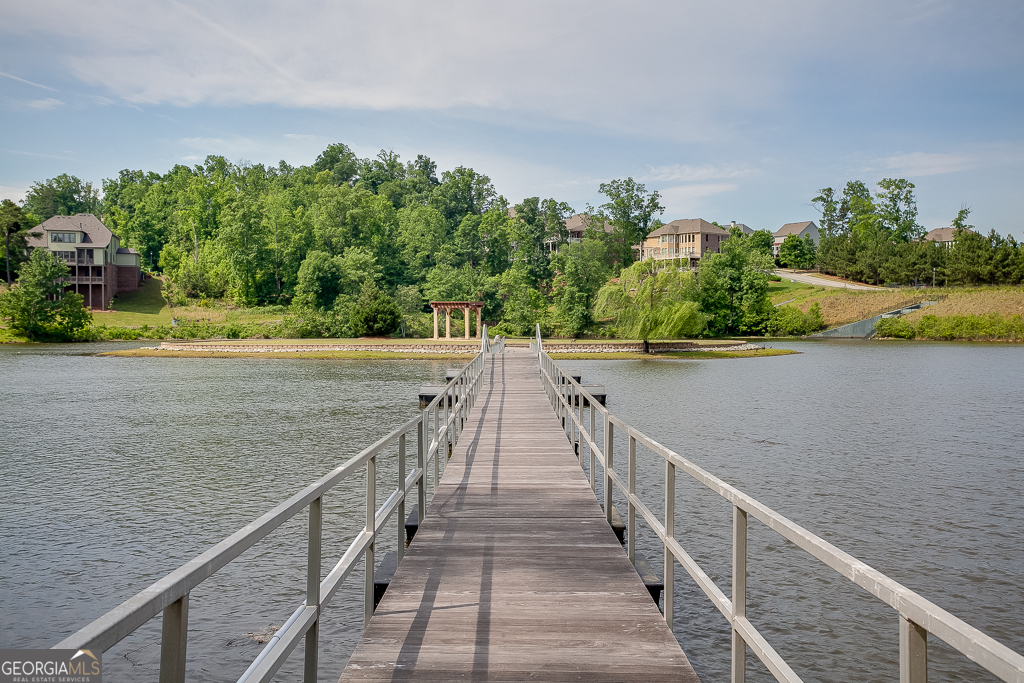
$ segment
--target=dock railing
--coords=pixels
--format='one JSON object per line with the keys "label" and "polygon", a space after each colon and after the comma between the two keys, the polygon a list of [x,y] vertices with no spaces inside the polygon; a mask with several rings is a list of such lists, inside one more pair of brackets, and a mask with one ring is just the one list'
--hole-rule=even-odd
{"label": "dock railing", "polygon": [[[317,683],[319,623],[321,613],[362,558],[365,570],[363,627],[367,625],[374,610],[374,543],[393,514],[399,514],[397,552],[400,563],[404,553],[405,501],[415,487],[419,522],[423,522],[429,473],[432,467],[435,490],[440,476],[440,460],[448,456],[480,390],[485,362],[485,352],[477,354],[416,417],[406,422],[351,459],[230,536],[59,643],[54,648],[106,651],[159,614],[163,612],[159,683],[183,683],[185,676],[190,591],[304,509],[308,514],[306,597],[237,681],[250,683],[270,681],[297,645],[304,638],[304,682]],[[323,578],[321,545],[324,494],[359,472],[365,472],[365,524],[330,571]],[[378,507],[377,457],[387,457],[397,443],[397,484]],[[416,468],[406,473],[406,451],[410,435],[415,439]]]}
{"label": "dock railing", "polygon": [[[639,514],[664,545],[664,618],[671,629],[673,620],[673,592],[675,561],[680,564],[732,626],[731,682],[744,683],[747,646],[760,659],[777,680],[792,683],[802,681],[746,616],[747,538],[748,517],[752,517],[899,612],[899,663],[901,683],[925,683],[928,677],[927,637],[932,634],[1004,681],[1024,683],[1024,657],[974,627],[711,474],[616,417],[603,406],[544,352],[539,334],[530,347],[538,353],[543,387],[571,442],[580,444],[579,455],[581,467],[584,461],[583,444],[589,448],[590,485],[596,491],[596,463],[603,469],[604,512],[611,524],[613,486],[628,500],[627,555],[635,563],[635,532]],[[678,469],[732,504],[732,585],[730,598],[691,557],[675,537],[675,480]],[[636,494],[636,444],[640,444],[665,460],[665,488],[664,515],[661,519]],[[620,430],[628,439],[625,477],[615,471],[615,434]],[[599,445],[596,429],[596,414],[601,414],[603,437]],[[589,406],[589,420],[584,417],[584,406]]]}

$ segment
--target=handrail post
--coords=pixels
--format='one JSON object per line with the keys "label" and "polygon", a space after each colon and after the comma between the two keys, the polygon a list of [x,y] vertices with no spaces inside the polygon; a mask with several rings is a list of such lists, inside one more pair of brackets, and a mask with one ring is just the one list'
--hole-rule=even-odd
{"label": "handrail post", "polygon": [[398,484],[399,490],[403,492],[399,501],[397,510],[398,518],[397,528],[398,536],[397,553],[399,564],[404,557],[405,543],[405,533],[404,528],[406,517],[405,493],[404,495],[406,475],[406,434],[402,433],[399,437],[398,450]]}
{"label": "handrail post", "polygon": [[[429,410],[424,410],[417,425],[417,466],[419,470],[417,497],[418,508],[417,512],[418,524],[422,524],[425,515],[427,474],[426,465],[426,450],[429,444],[425,444],[425,436],[429,414]],[[404,524],[404,520],[400,520],[400,523]]]}
{"label": "handrail post", "polygon": [[[596,492],[596,480],[595,476],[596,462],[596,455],[593,448],[588,446],[590,457],[590,483],[592,490]],[[595,422],[596,413],[593,401],[590,401],[590,429],[589,436],[590,442],[596,441]]]}
{"label": "handrail post", "polygon": [[631,563],[635,565],[635,547],[636,509],[633,500],[635,493],[636,467],[636,440],[633,435],[629,435],[628,448],[628,486],[629,496],[627,530],[627,554]]}
{"label": "handrail post", "polygon": [[610,414],[604,415],[604,434],[605,438],[604,447],[605,464],[604,469],[604,510],[606,518],[610,526],[612,520],[612,480],[610,473],[613,468],[613,452],[614,426],[610,419]]}
{"label": "handrail post", "polygon": [[927,630],[900,614],[899,643],[900,683],[926,683],[928,678],[927,669]]}
{"label": "handrail post", "polygon": [[746,644],[736,627],[735,617],[745,617],[746,587],[747,542],[747,512],[734,505],[733,526],[732,591],[732,609],[733,613],[732,638],[731,679],[732,683],[745,683]]}
{"label": "handrail post", "polygon": [[160,660],[159,683],[184,683],[185,677],[189,599],[189,593],[186,594],[166,607],[163,612],[162,634]]}
{"label": "handrail post", "polygon": [[[674,556],[666,542],[664,552],[663,582],[664,610],[664,617],[669,629],[673,631],[673,613],[674,605],[673,601],[674,577]],[[674,539],[675,503],[675,465],[670,461],[666,459],[665,468],[665,527],[666,539]]]}
{"label": "handrail post", "polygon": [[317,618],[306,633],[304,647],[304,683],[317,683],[318,669],[319,615],[322,550],[322,511],[323,497],[319,496],[309,504],[308,533],[306,606],[317,606],[318,614]]}
{"label": "handrail post", "polygon": [[374,567],[375,531],[376,501],[375,488],[375,456],[369,458],[366,465],[366,478],[365,511],[366,515],[365,530],[371,534],[371,540],[365,551],[364,614],[364,629],[368,627],[374,611]]}
{"label": "handrail post", "polygon": [[[447,392],[442,392],[440,400],[434,403],[434,440],[437,444],[437,448],[434,452],[434,488],[437,488],[437,459],[441,457],[441,416],[446,413],[447,408],[441,409],[441,403],[447,403]],[[444,443],[444,450],[447,451],[447,443]],[[445,433],[444,439],[447,439],[447,430]],[[428,475],[424,471],[423,476]]]}

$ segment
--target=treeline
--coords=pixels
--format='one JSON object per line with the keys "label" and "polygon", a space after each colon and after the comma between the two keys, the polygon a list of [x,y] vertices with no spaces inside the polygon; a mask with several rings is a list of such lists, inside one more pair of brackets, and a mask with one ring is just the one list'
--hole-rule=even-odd
{"label": "treeline", "polygon": [[953,242],[950,246],[923,239],[925,231],[917,222],[917,210],[913,184],[903,179],[882,179],[874,196],[862,181],[849,181],[839,194],[830,187],[823,188],[812,201],[821,211],[821,235],[815,259],[820,271],[868,283],[911,285],[934,283],[938,285],[1016,284],[1024,283],[1024,247],[1010,236],[1002,237],[992,230],[986,237],[967,224],[970,208],[962,207],[952,222]]}
{"label": "treeline", "polygon": [[212,155],[201,166],[176,166],[166,174],[128,170],[102,182],[102,191],[68,174],[33,184],[22,207],[25,223],[34,224],[58,214],[95,213],[129,246],[141,252],[143,264],[163,272],[166,297],[174,306],[226,298],[241,306],[284,305],[319,320],[325,334],[344,335],[384,329],[372,324],[359,330],[354,318],[365,315],[365,301],[375,302],[381,316],[390,320],[395,307],[410,327],[421,326],[426,300],[484,300],[484,320],[501,321],[507,334],[527,334],[537,321],[573,336],[591,328],[594,296],[610,275],[633,263],[632,246],[659,224],[659,196],[630,178],[600,185],[606,204],[589,208],[589,239],[569,244],[566,220],[576,210],[558,199],[528,198],[514,205],[497,193],[489,177],[464,166],[438,174],[436,164],[425,155],[406,162],[386,150],[373,159],[360,159],[344,144],[333,144],[311,166],[236,164]]}

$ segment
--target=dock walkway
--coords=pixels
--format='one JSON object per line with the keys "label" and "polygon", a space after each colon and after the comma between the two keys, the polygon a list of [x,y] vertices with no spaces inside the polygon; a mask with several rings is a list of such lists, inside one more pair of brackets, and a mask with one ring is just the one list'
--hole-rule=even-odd
{"label": "dock walkway", "polygon": [[524,353],[487,356],[483,387],[421,526],[341,677],[341,681],[627,681],[699,681],[608,524],[542,389],[535,355]]}

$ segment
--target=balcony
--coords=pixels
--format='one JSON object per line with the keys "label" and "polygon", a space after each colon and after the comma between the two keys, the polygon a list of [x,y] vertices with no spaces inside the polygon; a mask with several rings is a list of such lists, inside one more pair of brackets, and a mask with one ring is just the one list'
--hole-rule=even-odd
{"label": "balcony", "polygon": [[68,276],[65,280],[67,284],[104,284],[105,280],[103,277],[79,276]]}

